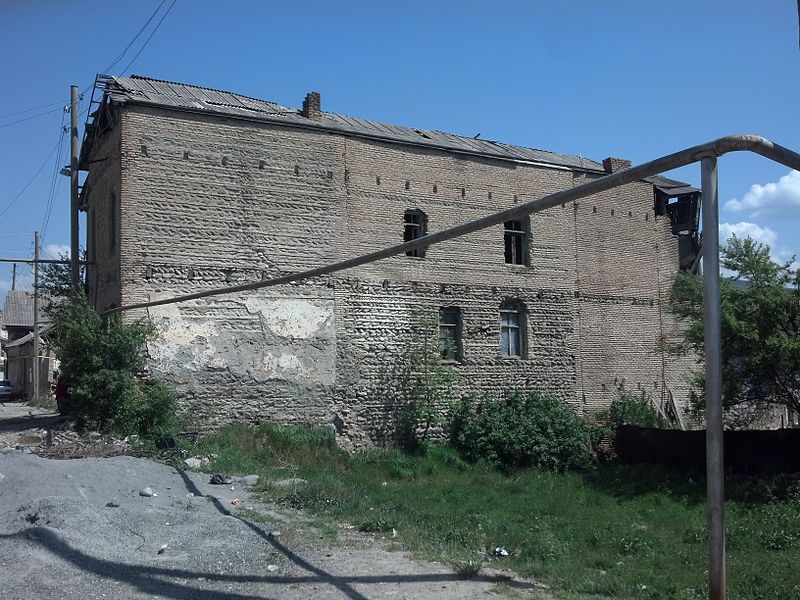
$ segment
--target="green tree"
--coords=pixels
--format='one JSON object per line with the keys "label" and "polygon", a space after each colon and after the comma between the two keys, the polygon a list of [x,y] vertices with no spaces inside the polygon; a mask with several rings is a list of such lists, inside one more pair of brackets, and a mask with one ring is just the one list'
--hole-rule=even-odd
{"label": "green tree", "polygon": [[[70,264],[67,262],[61,263],[52,263],[44,264],[40,272],[39,289],[52,297],[65,297],[71,294],[71,283]],[[81,249],[80,256],[80,265],[79,278],[81,286],[85,283],[86,271],[85,260],[86,262],[86,252]],[[59,253],[58,260],[65,261],[69,261],[69,253]]]}
{"label": "green tree", "polygon": [[126,325],[118,315],[105,320],[91,307],[83,294],[75,294],[51,305],[49,311],[52,327],[48,334],[54,346],[61,370],[71,389],[70,398],[59,408],[83,423],[86,427],[121,434],[137,433],[146,435],[168,429],[175,425],[176,395],[161,382],[143,381],[136,375],[146,368],[146,345],[155,335],[153,325],[140,322]]}
{"label": "green tree", "polygon": [[[735,425],[745,425],[771,408],[787,407],[800,414],[800,269],[791,267],[793,259],[780,265],[771,259],[769,247],[749,238],[741,239],[734,236],[721,249],[721,266],[734,275],[721,278],[721,326],[723,401],[729,421]],[[692,349],[702,361],[704,354],[704,339],[702,278],[682,271],[677,276],[673,290],[673,311],[686,322],[683,342],[675,350]],[[701,412],[705,407],[703,373],[695,375],[696,392],[695,405]]]}

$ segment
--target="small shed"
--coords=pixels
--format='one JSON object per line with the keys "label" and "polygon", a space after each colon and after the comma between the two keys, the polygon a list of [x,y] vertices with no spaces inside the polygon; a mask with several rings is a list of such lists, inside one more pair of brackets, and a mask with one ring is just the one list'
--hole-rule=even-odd
{"label": "small shed", "polygon": [[[34,398],[33,377],[34,354],[33,349],[33,332],[6,344],[7,368],[6,378],[12,383],[14,396],[30,400]],[[50,326],[45,326],[40,329],[39,344],[39,367],[40,371],[39,384],[39,399],[48,398],[51,393],[51,388],[57,376],[58,363],[53,350],[44,335]]]}

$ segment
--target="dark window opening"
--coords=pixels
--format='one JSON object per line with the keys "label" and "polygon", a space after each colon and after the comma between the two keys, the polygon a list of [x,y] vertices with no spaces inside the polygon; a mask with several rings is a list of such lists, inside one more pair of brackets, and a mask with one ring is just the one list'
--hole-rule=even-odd
{"label": "dark window opening", "polygon": [[508,221],[504,223],[504,240],[505,262],[506,264],[528,265],[528,245],[529,219]]}
{"label": "dark window opening", "polygon": [[462,357],[461,340],[461,312],[459,308],[455,307],[439,308],[439,347],[442,360],[449,361],[460,362]]}
{"label": "dark window opening", "polygon": [[[427,216],[423,211],[416,209],[411,209],[405,211],[404,218],[404,242],[412,241],[427,235],[427,227],[428,221]],[[413,250],[407,251],[405,255],[413,257],[424,258],[425,254],[425,247]]]}
{"label": "dark window opening", "polygon": [[523,307],[514,302],[501,304],[500,313],[500,335],[501,355],[505,357],[509,357],[524,358],[526,349],[525,346],[525,313]]}

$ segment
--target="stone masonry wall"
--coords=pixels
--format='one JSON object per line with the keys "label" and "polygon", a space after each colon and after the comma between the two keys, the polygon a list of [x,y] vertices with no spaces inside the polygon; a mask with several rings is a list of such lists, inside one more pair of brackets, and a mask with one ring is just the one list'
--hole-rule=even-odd
{"label": "stone masonry wall", "polygon": [[[123,112],[123,304],[259,280],[333,261],[332,242],[337,213],[328,174],[337,158],[338,139],[264,127],[244,127],[233,121],[210,122],[186,115],[173,116],[153,109],[134,109]],[[332,291],[327,279],[149,309],[146,315],[157,325],[161,337],[150,350],[153,375],[168,379],[182,391],[184,407],[205,424],[236,420],[331,423],[330,395],[334,385],[336,336]]]}
{"label": "stone masonry wall", "polygon": [[[439,307],[459,307],[463,323],[463,360],[455,366],[464,388],[484,397],[512,389],[533,390],[558,396],[580,413],[590,416],[607,406],[618,384],[644,387],[658,399],[672,391],[680,405],[687,394],[682,378],[687,363],[665,357],[662,342],[678,334],[677,322],[664,310],[677,261],[677,244],[664,217],[654,218],[652,186],[641,183],[532,216],[528,266],[505,264],[501,225],[429,248],[424,258],[397,256],[318,280],[151,309],[126,318],[151,317],[163,334],[151,350],[152,370],[181,388],[185,407],[212,423],[238,419],[333,423],[355,445],[367,445],[385,435],[391,419],[385,391],[393,366],[407,347],[411,328],[421,314],[437,319]],[[312,268],[402,242],[404,211],[415,208],[426,212],[430,233],[581,183],[586,176],[568,170],[458,155],[325,133],[129,106],[122,111],[121,162],[121,300],[124,304],[250,281]],[[526,356],[515,359],[500,356],[499,308],[509,298],[525,305]]]}

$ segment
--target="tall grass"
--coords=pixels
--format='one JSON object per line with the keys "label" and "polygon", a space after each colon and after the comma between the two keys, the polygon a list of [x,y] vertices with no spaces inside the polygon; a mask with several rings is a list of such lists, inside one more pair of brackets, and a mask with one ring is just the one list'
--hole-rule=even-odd
{"label": "tall grass", "polygon": [[[331,519],[351,522],[361,530],[394,537],[407,548],[424,556],[458,564],[478,561],[500,565],[549,584],[561,598],[598,597],[690,600],[706,598],[706,535],[705,482],[701,475],[648,466],[633,467],[610,464],[588,473],[557,473],[534,469],[505,474],[486,464],[467,464],[450,448],[434,447],[415,457],[395,451],[382,451],[350,456],[338,450],[329,431],[264,426],[256,428],[230,426],[205,443],[204,450],[220,454],[215,469],[233,472],[259,472],[271,478],[299,475],[308,481],[304,485],[278,489],[264,482],[263,492],[275,500]],[[729,480],[727,510],[729,599],[736,600],[773,598],[800,600],[800,480],[787,475],[761,480]],[[503,545],[511,554],[508,558],[494,557],[495,549]]]}

